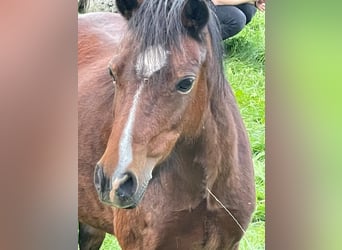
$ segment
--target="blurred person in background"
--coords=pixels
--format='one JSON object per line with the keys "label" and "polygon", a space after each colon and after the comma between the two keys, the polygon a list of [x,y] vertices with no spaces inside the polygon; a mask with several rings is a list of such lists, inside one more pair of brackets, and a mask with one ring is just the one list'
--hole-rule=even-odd
{"label": "blurred person in background", "polygon": [[234,36],[238,33],[251,21],[257,10],[257,9],[261,11],[265,11],[265,4],[266,0],[254,0],[250,1],[246,0],[211,0],[215,7],[215,11],[219,21],[220,22],[222,39],[224,40]]}

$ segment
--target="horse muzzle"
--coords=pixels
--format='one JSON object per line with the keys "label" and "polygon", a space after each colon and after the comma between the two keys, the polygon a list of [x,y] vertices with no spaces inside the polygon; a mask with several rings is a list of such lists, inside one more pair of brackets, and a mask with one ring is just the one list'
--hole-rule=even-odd
{"label": "horse muzzle", "polygon": [[146,190],[148,183],[152,177],[152,171],[148,171],[146,174],[138,176],[132,172],[128,171],[124,173],[114,173],[113,176],[109,177],[104,173],[104,168],[98,163],[95,168],[94,177],[94,182],[100,201],[105,204],[119,208],[124,208],[126,209],[135,208],[141,200]]}

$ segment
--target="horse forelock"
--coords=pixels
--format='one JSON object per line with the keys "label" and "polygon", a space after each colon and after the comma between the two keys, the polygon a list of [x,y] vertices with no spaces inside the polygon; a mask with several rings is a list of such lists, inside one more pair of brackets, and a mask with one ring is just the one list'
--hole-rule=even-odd
{"label": "horse forelock", "polygon": [[[134,13],[132,17],[128,22],[128,27],[131,44],[134,44],[135,53],[137,54],[137,63],[141,65],[136,67],[137,71],[145,73],[145,76],[150,75],[151,71],[166,64],[164,59],[167,59],[167,53],[172,50],[178,50],[181,54],[183,51],[184,38],[189,36],[187,31],[181,21],[182,10],[186,1],[182,0],[167,0],[163,1],[157,0],[150,0],[148,1],[143,1],[139,7]],[[204,44],[210,50],[211,60],[208,71],[212,72],[213,77],[212,81],[221,89],[220,85],[225,84],[223,73],[222,58],[222,51],[221,36],[219,30],[219,25],[211,3],[208,3],[209,6],[210,16],[207,27],[200,31],[198,35],[199,40],[197,42]],[[158,51],[154,55],[156,60],[152,69],[148,66],[144,69],[139,67],[146,64],[141,62],[148,61],[151,57],[151,50]],[[141,57],[148,56],[147,60]]]}
{"label": "horse forelock", "polygon": [[181,12],[183,4],[183,1],[167,0],[163,1],[155,0],[150,0],[148,1],[143,1],[138,9],[129,21],[129,28],[132,32],[134,41],[139,43],[139,50],[143,51],[150,47],[157,46],[161,46],[167,49],[174,47],[181,48],[181,42],[180,38],[186,34],[186,31],[181,22]]}

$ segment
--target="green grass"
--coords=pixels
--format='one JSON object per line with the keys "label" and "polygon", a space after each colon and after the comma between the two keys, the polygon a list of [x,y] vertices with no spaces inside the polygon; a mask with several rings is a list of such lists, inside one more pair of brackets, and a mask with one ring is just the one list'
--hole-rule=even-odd
{"label": "green grass", "polygon": [[265,249],[265,73],[264,69],[265,61],[265,14],[258,12],[249,25],[236,36],[224,43],[226,54],[224,61],[225,72],[234,92],[245,124],[247,129],[252,149],[255,172],[255,177],[257,201],[257,206],[251,223],[240,245],[240,250],[249,249]]}
{"label": "green grass", "polygon": [[[252,148],[255,171],[255,177],[257,196],[257,206],[251,223],[240,245],[240,250],[251,249],[258,250],[265,249],[265,125],[265,74],[264,70],[265,56],[265,45],[264,41],[265,35],[264,29],[265,25],[265,14],[258,12],[249,25],[235,37],[224,42],[226,54],[224,60],[224,64],[226,75],[233,89],[245,124],[248,132]],[[101,248],[103,250],[119,250],[120,248],[114,237],[107,235],[105,240]]]}
{"label": "green grass", "polygon": [[101,250],[121,250],[121,249],[118,242],[117,242],[116,238],[109,234],[108,235],[107,233],[104,241],[100,249]]}

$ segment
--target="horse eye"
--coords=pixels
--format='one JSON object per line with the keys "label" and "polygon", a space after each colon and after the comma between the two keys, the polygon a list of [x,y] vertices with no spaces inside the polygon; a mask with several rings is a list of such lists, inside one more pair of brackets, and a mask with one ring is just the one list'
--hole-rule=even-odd
{"label": "horse eye", "polygon": [[111,68],[107,68],[109,69],[109,73],[110,75],[113,79],[113,84],[116,84],[116,77],[114,73]]}
{"label": "horse eye", "polygon": [[183,79],[178,82],[176,86],[176,90],[182,94],[188,94],[192,88],[193,84],[193,83],[195,79],[194,77],[187,77]]}

